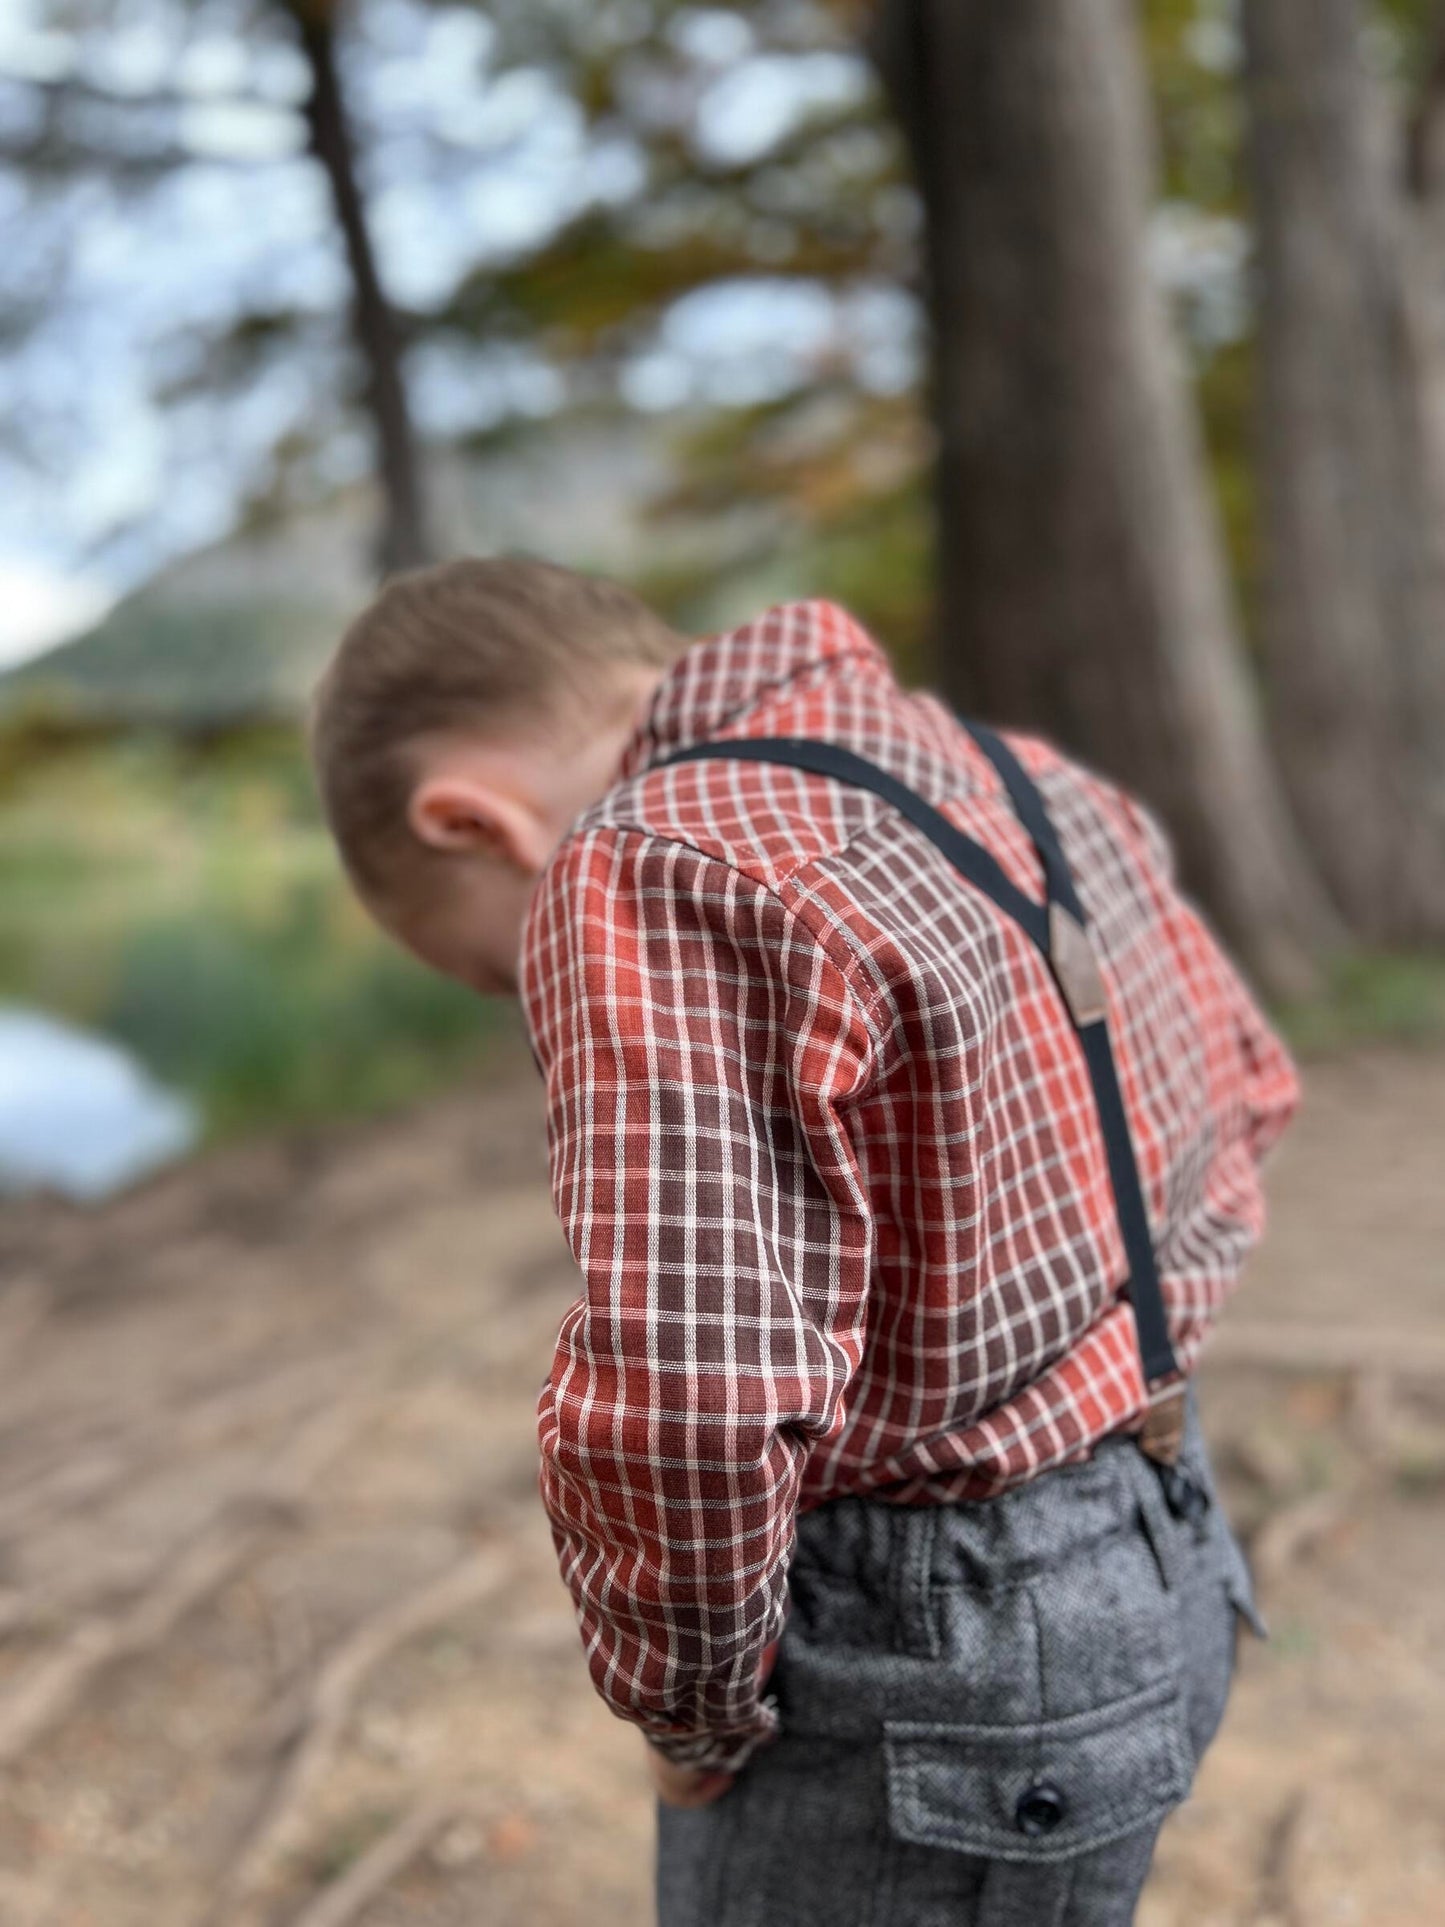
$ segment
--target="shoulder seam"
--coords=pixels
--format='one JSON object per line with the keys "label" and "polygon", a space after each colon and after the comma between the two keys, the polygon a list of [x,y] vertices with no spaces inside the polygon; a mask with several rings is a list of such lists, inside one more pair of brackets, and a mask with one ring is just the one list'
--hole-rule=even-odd
{"label": "shoulder seam", "polygon": [[876,1009],[884,994],[881,987],[872,987],[866,995],[853,979],[853,971],[862,957],[849,946],[848,967],[834,954],[831,944],[784,894],[785,887],[812,858],[804,861],[772,883],[750,873],[742,866],[688,838],[661,831],[642,824],[613,820],[596,824],[576,833],[578,839],[598,837],[607,832],[649,839],[654,843],[688,849],[722,870],[729,871],[761,895],[774,899],[792,924],[802,928],[811,944],[837,972],[849,997],[859,1008],[875,1059],[881,1061],[884,1045],[875,1020]]}

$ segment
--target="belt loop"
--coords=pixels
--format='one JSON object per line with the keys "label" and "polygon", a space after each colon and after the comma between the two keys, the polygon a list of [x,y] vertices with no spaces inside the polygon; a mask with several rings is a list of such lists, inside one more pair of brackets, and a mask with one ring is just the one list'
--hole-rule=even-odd
{"label": "belt loop", "polygon": [[895,1562],[898,1575],[896,1602],[903,1649],[913,1655],[939,1658],[940,1647],[931,1594],[935,1542],[941,1508],[935,1503],[893,1507],[902,1539],[902,1557]]}

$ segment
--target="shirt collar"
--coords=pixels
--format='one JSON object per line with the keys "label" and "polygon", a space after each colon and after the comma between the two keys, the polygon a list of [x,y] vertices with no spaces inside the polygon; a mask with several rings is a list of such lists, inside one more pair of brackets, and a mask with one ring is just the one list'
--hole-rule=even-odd
{"label": "shirt collar", "polygon": [[770,692],[831,662],[849,674],[892,673],[891,661],[883,647],[840,605],[814,598],[777,604],[743,626],[701,638],[681,654],[661,677],[624,748],[613,779],[620,782],[641,772],[670,752],[737,731],[729,729]]}

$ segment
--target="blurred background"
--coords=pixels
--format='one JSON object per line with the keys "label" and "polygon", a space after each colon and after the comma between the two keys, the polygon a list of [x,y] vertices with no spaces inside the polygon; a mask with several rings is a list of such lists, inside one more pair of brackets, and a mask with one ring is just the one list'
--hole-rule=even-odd
{"label": "blurred background", "polygon": [[699,636],[797,595],[843,601],[888,645],[902,677],[992,720],[1039,730],[1149,798],[1170,826],[1182,874],[1301,1056],[1307,1103],[1273,1170],[1273,1227],[1203,1365],[1205,1413],[1274,1637],[1246,1645],[1228,1724],[1162,1846],[1144,1927],[1427,1923],[1445,1917],[1445,1533],[1445,8],[1439,0],[767,0],[742,8],[631,0],[10,0],[0,28],[0,1921],[31,1927],[187,1923],[635,1923],[650,1918],[652,1816],[637,1739],[595,1702],[535,1491],[534,1397],[577,1282],[549,1201],[539,1092],[517,1013],[430,975],[374,934],[345,892],[314,802],[299,729],[306,694],[340,630],[387,570],[460,552],[522,549],[622,577]]}

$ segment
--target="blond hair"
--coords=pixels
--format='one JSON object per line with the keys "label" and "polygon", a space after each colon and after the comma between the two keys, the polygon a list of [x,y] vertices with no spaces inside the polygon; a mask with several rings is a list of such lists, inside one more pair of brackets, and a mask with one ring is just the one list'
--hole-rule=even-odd
{"label": "blond hair", "polygon": [[462,558],[395,574],[348,626],[315,688],[308,721],[308,743],[323,809],[347,870],[360,888],[394,890],[403,884],[399,855],[430,863],[438,857],[410,836],[405,816],[416,772],[410,751],[420,736],[442,730],[479,727],[500,734],[523,719],[551,721],[609,704],[609,679],[621,664],[668,666],[691,641],[671,628],[635,594],[618,583],[523,555],[491,558]]}

